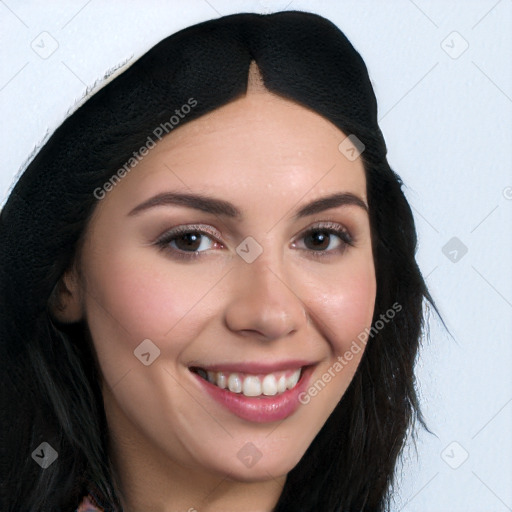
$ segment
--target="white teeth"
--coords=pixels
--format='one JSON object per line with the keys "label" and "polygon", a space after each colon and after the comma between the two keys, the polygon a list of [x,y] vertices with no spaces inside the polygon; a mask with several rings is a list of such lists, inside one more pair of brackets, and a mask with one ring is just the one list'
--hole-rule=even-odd
{"label": "white teeth", "polygon": [[287,371],[281,371],[261,376],[226,372],[206,371],[202,369],[197,369],[197,373],[206,380],[222,389],[227,389],[234,393],[241,393],[249,397],[255,397],[263,395],[268,396],[272,396],[283,393],[288,389],[293,389],[297,384],[300,379],[302,370],[300,367],[291,374]]}
{"label": "white teeth", "polygon": [[286,377],[283,375],[278,379],[277,384],[277,389],[278,393],[282,393],[287,390],[286,385]]}
{"label": "white teeth", "polygon": [[271,374],[265,376],[262,383],[262,388],[263,394],[267,396],[271,396],[276,395],[278,391],[277,387],[277,383],[275,375]]}
{"label": "white teeth", "polygon": [[[217,383],[216,381],[217,386],[223,389],[225,389],[227,386],[227,378],[225,373],[223,372],[219,372],[217,376]],[[215,384],[215,381],[212,382]]]}
{"label": "white teeth", "polygon": [[287,389],[292,389],[297,383],[300,377],[301,370],[299,369],[294,372],[291,376],[286,379],[286,385]]}
{"label": "white teeth", "polygon": [[231,392],[238,393],[242,392],[242,381],[238,374],[237,373],[233,373],[229,375],[228,382],[228,387]]}
{"label": "white teeth", "polygon": [[244,379],[243,386],[243,394],[246,396],[257,396],[261,395],[262,391],[262,386],[261,382],[259,378],[255,376],[248,376]]}

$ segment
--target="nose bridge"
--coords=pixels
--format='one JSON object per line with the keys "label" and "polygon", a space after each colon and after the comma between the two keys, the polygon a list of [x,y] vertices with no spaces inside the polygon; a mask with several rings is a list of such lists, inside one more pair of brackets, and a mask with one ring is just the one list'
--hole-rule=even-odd
{"label": "nose bridge", "polygon": [[251,263],[241,262],[240,277],[244,282],[246,287],[251,291],[251,296],[258,296],[270,302],[274,299],[279,301],[279,297],[283,294],[284,288],[290,293],[287,287],[287,277],[283,273],[282,259],[277,255],[275,250],[271,255],[271,251],[265,250],[256,260]]}
{"label": "nose bridge", "polygon": [[253,288],[254,293],[267,294],[269,299],[273,296],[277,298],[285,291],[280,288],[285,288],[287,294],[292,292],[287,288],[293,284],[289,282],[289,277],[284,266],[283,253],[283,249],[280,244],[276,239],[276,233],[266,234],[259,235],[257,240],[249,236],[238,246],[237,251],[242,261],[237,261],[237,270],[241,279],[245,281],[247,285]]}
{"label": "nose bridge", "polygon": [[[234,330],[243,330],[258,331],[260,335],[269,338],[282,337],[299,328],[306,318],[302,301],[293,288],[294,284],[290,282],[289,275],[284,266],[281,249],[276,245],[270,248],[270,237],[260,246],[263,250],[253,261],[249,262],[242,256],[236,262],[233,277],[236,283],[234,287],[235,292],[232,297],[226,313],[226,319],[230,327]],[[252,249],[249,242],[249,254]]]}

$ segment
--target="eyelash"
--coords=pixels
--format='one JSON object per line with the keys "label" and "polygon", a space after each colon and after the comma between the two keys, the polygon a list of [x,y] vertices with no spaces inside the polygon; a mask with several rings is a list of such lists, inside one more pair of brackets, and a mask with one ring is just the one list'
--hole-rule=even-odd
{"label": "eyelash", "polygon": [[[208,251],[183,251],[179,249],[169,248],[169,244],[180,236],[187,234],[200,234],[212,239],[216,242],[222,244],[216,238],[214,234],[207,230],[202,229],[194,225],[189,226],[182,226],[165,233],[153,243],[163,251],[172,253],[172,256],[181,259],[188,259],[202,257],[203,253]],[[340,238],[342,245],[336,249],[327,251],[326,250],[316,251],[309,249],[303,249],[309,252],[316,258],[323,258],[331,256],[335,253],[342,254],[347,246],[354,246],[354,240],[348,231],[336,223],[330,222],[323,222],[309,228],[301,234],[301,239],[313,233],[319,232],[337,236]]]}

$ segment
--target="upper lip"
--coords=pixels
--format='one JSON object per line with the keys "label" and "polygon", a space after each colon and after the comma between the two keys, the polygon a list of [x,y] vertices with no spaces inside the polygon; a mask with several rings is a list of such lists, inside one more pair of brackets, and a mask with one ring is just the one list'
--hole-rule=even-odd
{"label": "upper lip", "polygon": [[229,363],[213,364],[209,365],[195,364],[190,365],[189,368],[200,368],[204,370],[218,372],[223,371],[231,373],[237,372],[253,374],[265,374],[288,370],[295,370],[304,367],[316,364],[316,362],[314,362],[303,360],[288,360],[271,363],[265,362],[249,362]]}

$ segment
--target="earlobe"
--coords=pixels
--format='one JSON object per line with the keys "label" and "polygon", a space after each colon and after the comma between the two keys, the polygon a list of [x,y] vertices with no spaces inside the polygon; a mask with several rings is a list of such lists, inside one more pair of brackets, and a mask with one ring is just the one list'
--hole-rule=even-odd
{"label": "earlobe", "polygon": [[83,312],[79,281],[76,274],[75,269],[67,272],[60,278],[51,295],[48,302],[49,310],[52,316],[58,321],[62,323],[72,323],[79,322],[83,317]]}

